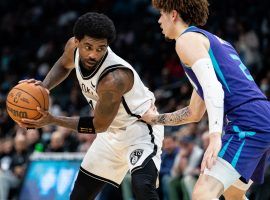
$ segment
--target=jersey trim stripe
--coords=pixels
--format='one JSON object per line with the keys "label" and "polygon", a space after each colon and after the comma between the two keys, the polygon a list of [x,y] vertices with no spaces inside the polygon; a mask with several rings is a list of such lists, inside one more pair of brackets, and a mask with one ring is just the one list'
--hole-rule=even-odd
{"label": "jersey trim stripe", "polygon": [[114,64],[116,65],[112,65],[105,68],[107,69],[104,69],[104,70],[100,75],[98,79],[97,83],[107,74],[112,71],[119,68],[128,68],[123,65],[119,64]]}
{"label": "jersey trim stripe", "polygon": [[221,70],[219,65],[215,57],[211,48],[209,48],[209,54],[214,67],[215,71],[219,77],[221,79],[223,83],[226,87],[228,91],[229,92],[231,93],[230,89]]}
{"label": "jersey trim stripe", "polygon": [[91,173],[90,172],[86,170],[81,167],[80,166],[80,171],[85,174],[95,179],[108,183],[114,186],[115,187],[119,188],[120,185],[113,181],[102,177],[96,175]]}
{"label": "jersey trim stripe", "polygon": [[124,97],[122,97],[122,103],[125,109],[128,114],[139,119],[140,118],[142,117],[139,115],[135,115],[137,114],[132,113],[128,106]]}
{"label": "jersey trim stripe", "polygon": [[75,64],[76,56],[77,48],[75,48],[73,53],[74,57],[73,61],[74,61]]}
{"label": "jersey trim stripe", "polygon": [[151,143],[155,144],[154,145],[154,148],[152,153],[145,159],[141,165],[136,167],[131,170],[131,174],[136,171],[145,167],[145,166],[152,158],[153,157],[156,155],[157,151],[157,144],[156,146],[154,139],[155,141],[155,136],[153,134],[153,130],[151,125],[147,124],[146,124],[149,130],[149,134],[151,137]]}

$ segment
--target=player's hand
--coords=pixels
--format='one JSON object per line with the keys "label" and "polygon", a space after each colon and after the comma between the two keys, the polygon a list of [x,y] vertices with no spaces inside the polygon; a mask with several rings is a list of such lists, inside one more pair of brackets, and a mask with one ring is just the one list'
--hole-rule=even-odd
{"label": "player's hand", "polygon": [[50,93],[48,89],[43,85],[42,81],[34,79],[23,79],[25,80],[21,80],[17,83],[34,83],[35,85],[39,85],[45,88],[47,93],[49,94]]}
{"label": "player's hand", "polygon": [[20,80],[19,83],[26,83],[24,82],[29,83],[34,83],[35,85],[39,85],[43,86],[42,83],[42,81],[34,79],[23,79],[25,80]]}
{"label": "player's hand", "polygon": [[36,120],[28,119],[24,118],[20,121],[22,122],[18,122],[19,126],[21,126],[23,128],[40,128],[46,125],[47,125],[51,124],[53,120],[53,116],[47,111],[46,111],[39,107],[37,107],[38,113],[39,111],[42,115],[42,117]]}
{"label": "player's hand", "polygon": [[216,163],[219,151],[220,151],[222,143],[221,138],[221,133],[211,133],[209,137],[209,144],[204,154],[204,156],[201,165],[201,173],[203,173],[205,169],[205,168],[210,169],[211,169],[214,164]]}
{"label": "player's hand", "polygon": [[145,122],[150,124],[154,124],[155,120],[158,115],[157,109],[155,105],[153,103],[150,108],[149,108],[147,112],[142,115],[141,120],[145,121]]}

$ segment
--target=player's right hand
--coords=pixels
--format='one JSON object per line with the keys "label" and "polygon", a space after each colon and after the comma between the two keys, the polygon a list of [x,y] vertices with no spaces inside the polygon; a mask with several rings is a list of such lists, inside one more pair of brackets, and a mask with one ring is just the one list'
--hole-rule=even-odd
{"label": "player's right hand", "polygon": [[42,114],[42,117],[36,120],[23,118],[21,121],[22,122],[18,122],[19,126],[23,128],[28,128],[32,129],[39,128],[43,127],[43,126],[51,124],[53,120],[53,116],[47,111],[42,109],[43,108],[37,107],[38,112]]}
{"label": "player's right hand", "polygon": [[211,133],[209,137],[209,144],[204,154],[203,159],[201,165],[201,173],[203,173],[205,169],[205,168],[210,169],[211,169],[213,165],[215,165],[216,162],[218,157],[218,154],[220,150],[222,145],[221,135],[222,134],[217,132],[215,133]]}
{"label": "player's right hand", "polygon": [[156,116],[157,118],[158,114],[156,106],[153,103],[150,108],[142,115],[141,120],[145,121],[147,123],[151,124],[155,124]]}
{"label": "player's right hand", "polygon": [[47,93],[50,94],[49,90],[43,85],[42,81],[34,79],[23,79],[25,80],[21,80],[17,83],[26,83],[24,82],[29,83],[34,83],[35,85],[39,85],[45,88]]}

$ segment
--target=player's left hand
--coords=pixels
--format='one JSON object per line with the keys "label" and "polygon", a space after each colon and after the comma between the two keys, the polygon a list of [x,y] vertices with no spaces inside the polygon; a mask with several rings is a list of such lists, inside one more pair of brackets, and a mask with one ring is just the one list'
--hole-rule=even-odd
{"label": "player's left hand", "polygon": [[52,123],[53,116],[47,111],[46,111],[39,107],[37,107],[38,112],[42,114],[42,117],[36,120],[28,119],[24,118],[20,121],[22,122],[18,122],[19,126],[23,128],[40,128],[46,125],[48,125]]}
{"label": "player's left hand", "polygon": [[216,162],[218,155],[219,152],[221,148],[222,143],[221,138],[221,133],[210,133],[209,140],[209,144],[204,154],[204,156],[201,165],[201,173],[203,173],[205,169],[205,168],[209,169],[213,168],[212,167]]}
{"label": "player's left hand", "polygon": [[157,109],[155,105],[153,103],[151,106],[147,111],[147,112],[142,115],[141,120],[145,121],[145,122],[150,124],[154,124],[154,121],[155,119],[158,115]]}

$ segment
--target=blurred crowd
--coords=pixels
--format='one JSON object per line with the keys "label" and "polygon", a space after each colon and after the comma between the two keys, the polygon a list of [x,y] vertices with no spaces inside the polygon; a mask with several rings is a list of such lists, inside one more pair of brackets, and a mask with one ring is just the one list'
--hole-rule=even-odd
{"label": "blurred crowd", "polygon": [[[0,0],[0,130],[0,199],[3,200],[2,195],[17,194],[9,191],[18,190],[20,183],[25,171],[29,155],[35,151],[42,152],[86,152],[94,139],[94,136],[79,135],[65,128],[50,126],[37,130],[30,130],[26,132],[15,124],[8,116],[5,109],[5,101],[8,91],[22,79],[32,78],[42,80],[61,54],[65,43],[72,35],[73,25],[78,16],[89,11],[104,12],[114,21],[117,31],[117,38],[111,47],[119,55],[131,63],[140,75],[144,83],[155,93],[157,107],[160,112],[168,112],[187,106],[192,89],[179,65],[179,61],[174,49],[174,42],[169,43],[164,40],[157,22],[159,13],[152,8],[149,0],[7,0]],[[270,98],[270,14],[269,9],[270,3],[266,0],[259,1],[251,0],[222,0],[216,1],[210,0],[210,14],[208,22],[204,28],[212,32],[233,44],[237,50],[244,63],[249,69],[254,77],[257,84],[266,95]],[[163,150],[159,193],[161,199],[166,200],[190,199],[190,195],[195,182],[199,174],[200,161],[208,142],[207,130],[208,130],[206,115],[200,123],[174,127],[166,127]],[[90,114],[91,110],[81,93],[74,72],[69,78],[56,88],[51,91],[50,110],[53,114],[69,116]],[[127,200],[134,199],[130,187],[130,178],[127,174],[120,190],[105,188],[103,198],[101,194],[100,199],[106,199],[106,194],[121,193],[118,197]],[[265,188],[270,185],[270,169],[268,168],[265,185],[259,187],[255,185],[249,192],[250,199],[263,200],[270,199],[270,196]]]}

